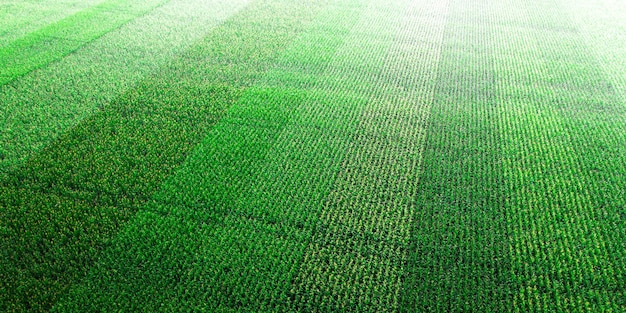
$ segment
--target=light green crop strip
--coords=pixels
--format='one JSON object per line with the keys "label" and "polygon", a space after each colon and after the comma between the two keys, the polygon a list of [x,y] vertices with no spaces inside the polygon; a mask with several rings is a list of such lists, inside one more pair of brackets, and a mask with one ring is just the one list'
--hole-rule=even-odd
{"label": "light green crop strip", "polygon": [[58,60],[97,38],[107,33],[165,3],[170,0],[147,0],[143,1],[109,0],[81,11],[19,39],[0,49],[0,86],[4,85],[17,78],[31,71]]}
{"label": "light green crop strip", "polygon": [[[415,203],[413,199],[417,188],[428,119],[434,94],[436,71],[440,56],[448,3],[437,1],[371,1],[331,63],[332,70],[319,77],[319,81],[334,82],[336,92],[353,94],[363,98],[360,106],[343,108],[341,99],[337,98],[332,109],[316,109],[330,134],[336,129],[349,130],[345,137],[348,143],[342,150],[345,155],[331,191],[323,203],[318,222],[303,256],[299,271],[292,285],[294,300],[292,310],[299,312],[396,312],[401,306],[400,298]],[[325,84],[320,84],[319,89],[325,90]]]}
{"label": "light green crop strip", "polygon": [[148,14],[138,18],[90,43],[59,61],[37,71],[31,72],[10,84],[0,87],[0,163],[0,177],[14,170],[60,135],[86,118],[105,108],[116,96],[133,87],[144,77],[178,56],[213,27],[222,22],[246,4],[246,0],[224,2],[220,0],[173,0]]}
{"label": "light green crop strip", "polygon": [[494,46],[495,64],[499,71],[508,73],[496,80],[499,105],[506,198],[507,224],[510,230],[511,275],[516,285],[513,295],[513,312],[623,312],[626,308],[626,280],[624,209],[624,185],[626,169],[624,158],[626,139],[624,132],[625,109],[618,90],[611,87],[616,72],[604,72],[591,46],[566,13],[566,8],[557,2],[528,1],[523,3],[511,2],[509,6],[524,14],[525,27],[501,29],[511,36],[502,39]]}
{"label": "light green crop strip", "polygon": [[0,47],[4,47],[12,42],[44,27],[99,3],[104,0],[89,0],[85,1],[73,0],[58,1],[54,0],[46,0],[42,1],[13,1],[0,3]]}
{"label": "light green crop strip", "polygon": [[[278,80],[290,81],[292,85],[306,84],[310,74],[322,72],[324,68],[307,67],[308,61],[321,66],[326,65],[358,16],[362,2],[329,1],[324,3],[318,18],[306,24],[305,32],[276,60],[275,67],[244,93],[242,98],[214,128],[175,175],[168,181],[150,204],[132,220],[82,284],[76,286],[58,306],[59,311],[70,311],[74,308],[92,306],[126,310],[147,309],[164,306],[171,310],[204,310],[212,312],[246,310],[258,312],[288,309],[290,285],[322,204],[338,168],[343,149],[347,146],[346,137],[321,130],[316,131],[313,125],[322,121],[315,114],[317,105],[324,112],[332,111],[337,100],[343,105],[356,107],[363,101],[355,96],[337,94],[333,92],[277,86]],[[304,46],[314,48],[315,54],[302,54]],[[300,10],[313,3],[299,2]],[[100,286],[108,286],[109,292],[100,292]],[[272,0],[271,5],[279,5],[285,2]]]}

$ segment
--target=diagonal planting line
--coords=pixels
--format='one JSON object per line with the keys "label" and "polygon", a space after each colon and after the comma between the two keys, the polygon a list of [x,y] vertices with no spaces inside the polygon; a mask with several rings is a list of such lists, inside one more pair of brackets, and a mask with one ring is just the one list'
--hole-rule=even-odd
{"label": "diagonal planting line", "polygon": [[142,15],[168,2],[170,0],[153,0],[141,1],[119,0],[109,0],[79,12],[12,42],[8,45],[0,48],[0,87],[34,70],[45,66],[64,57],[90,42]]}
{"label": "diagonal planting line", "polygon": [[[58,304],[66,309],[88,305],[111,306],[111,297],[123,299],[123,309],[160,306],[167,303],[173,311],[179,308],[215,311],[286,311],[307,308],[301,300],[310,285],[292,285],[313,233],[318,233],[318,221],[345,158],[352,157],[351,164],[361,164],[364,150],[352,150],[355,138],[366,140],[415,140],[414,126],[420,125],[424,107],[412,103],[415,98],[389,97],[396,92],[404,93],[430,81],[426,75],[413,82],[411,73],[402,69],[415,55],[416,43],[422,40],[422,57],[436,57],[437,39],[406,37],[396,48],[407,53],[408,59],[367,59],[367,54],[352,59],[346,47],[339,54],[334,51],[344,38],[366,51],[370,48],[385,55],[385,46],[378,42],[366,45],[371,40],[392,41],[397,35],[386,32],[362,38],[361,23],[354,27],[352,34],[336,28],[353,19],[352,14],[345,15],[344,7],[323,15],[331,20],[314,27],[312,37],[305,36],[282,56],[278,68],[272,71],[255,87],[250,89],[213,130],[181,169],[162,188],[151,204],[133,221],[100,263],[95,266],[90,278],[70,293],[70,301]],[[383,291],[379,299],[392,298],[380,306],[365,299],[376,292],[375,283],[360,286],[369,290],[369,295],[350,294],[351,301],[363,301],[359,308],[364,310],[387,309],[400,287],[396,284]],[[415,146],[398,144],[393,151],[402,156],[395,160],[383,158],[386,164],[399,161],[400,166],[412,167],[420,157],[402,150],[401,146],[413,151]],[[387,133],[383,120],[391,115],[406,123],[407,134],[399,127]],[[409,184],[414,178],[395,167],[396,178],[387,177],[392,183]],[[383,88],[375,83],[404,75],[408,77]],[[361,22],[367,22],[381,8],[380,3],[370,6],[369,15],[363,16]],[[385,268],[398,271],[402,264],[401,257]],[[360,118],[372,115],[374,125],[364,125]],[[384,92],[382,104],[371,98],[378,91]],[[118,291],[113,294],[102,294],[104,285]],[[364,250],[375,248],[367,242],[357,242]],[[391,214],[382,218],[381,224],[389,223],[395,216]],[[405,110],[395,108],[392,104],[406,104]],[[384,110],[389,116],[377,115],[376,109]],[[143,285],[145,292],[133,292]],[[380,69],[392,64],[386,73]],[[375,89],[362,86],[370,82]],[[427,65],[418,71],[429,72]],[[373,273],[377,264],[370,264]],[[327,243],[330,249],[337,247]]]}
{"label": "diagonal planting line", "polygon": [[55,0],[47,0],[45,1],[20,1],[4,2],[0,4],[0,47],[3,47],[18,39],[23,37],[30,33],[60,20],[103,1],[104,0],[86,0],[88,1],[74,0],[61,1]]}
{"label": "diagonal planting line", "polygon": [[[299,7],[295,5],[288,7],[299,15],[272,20],[271,11],[279,4],[259,2],[213,30],[210,34],[178,59],[144,80],[137,87],[130,90],[100,112],[86,119],[39,153],[11,176],[5,184],[43,192],[51,192],[61,195],[90,199],[99,195],[108,195],[122,199],[140,202],[147,200],[160,183],[195,145],[230,106],[230,102],[240,97],[243,89],[258,79],[274,61],[278,53],[302,28],[301,23],[308,23]],[[252,14],[266,14],[262,17],[257,17]]]}
{"label": "diagonal planting line", "polygon": [[[116,232],[185,158],[190,151],[223,115],[229,106],[241,96],[241,90],[260,76],[290,41],[303,30],[320,5],[312,3],[303,4],[259,1],[251,4],[232,18],[213,30],[178,59],[151,76],[104,108],[101,112],[86,119],[29,160],[3,183],[1,196],[2,266],[2,291],[0,304],[4,311],[45,311],[69,285],[82,276]],[[236,73],[237,85],[231,80]]]}
{"label": "diagonal planting line", "polygon": [[[152,203],[132,221],[84,282],[72,290],[65,301],[58,304],[64,310],[91,305],[126,310],[138,308],[145,309],[166,305],[172,310],[241,311],[284,311],[289,309],[290,285],[325,196],[330,188],[348,138],[315,126],[324,121],[324,114],[348,107],[357,108],[362,102],[358,97],[330,91],[340,86],[328,80],[311,84],[310,78],[325,71],[329,61],[358,16],[362,5],[359,1],[330,1],[302,35],[276,61],[276,66],[251,88],[213,129],[176,174],[164,184]],[[105,285],[109,292],[101,292]]]}
{"label": "diagonal planting line", "polygon": [[124,25],[115,31],[110,32],[57,62],[37,71],[33,71],[10,84],[0,87],[0,174],[0,180],[5,180],[8,175],[63,133],[91,115],[96,114],[126,90],[131,89],[144,77],[179,55],[194,42],[206,34],[210,29],[224,20],[247,2],[243,0],[226,3],[220,0],[203,1],[172,0],[161,7]]}

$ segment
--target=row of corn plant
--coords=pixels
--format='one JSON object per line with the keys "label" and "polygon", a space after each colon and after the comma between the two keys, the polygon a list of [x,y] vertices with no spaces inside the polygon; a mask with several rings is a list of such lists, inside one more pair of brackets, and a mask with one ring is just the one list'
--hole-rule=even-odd
{"label": "row of corn plant", "polygon": [[0,25],[0,48],[11,42],[24,36],[29,33],[56,22],[68,16],[76,13],[97,4],[103,0],[97,0],[79,1],[75,0],[59,2],[57,1],[45,0],[47,1],[36,1],[2,2]]}
{"label": "row of corn plant", "polygon": [[135,86],[138,81],[179,55],[195,41],[205,35],[207,31],[241,8],[247,1],[232,1],[226,4],[222,1],[188,1],[174,0],[146,14],[103,36],[62,59],[36,71],[30,73],[7,85],[0,87],[0,115],[4,116],[0,124],[0,139],[2,152],[0,156],[0,177],[19,167],[22,163],[85,118],[97,113],[110,103],[116,97]]}
{"label": "row of corn plant", "polygon": [[446,6],[427,1],[414,2],[396,1],[392,3],[371,2],[352,32],[336,55],[332,65],[333,71],[325,76],[335,80],[339,78],[342,89],[365,99],[361,107],[344,109],[337,105],[339,113],[324,118],[330,121],[325,126],[331,133],[333,128],[352,124],[345,136],[351,141],[332,189],[323,206],[319,220],[307,249],[292,289],[295,296],[294,309],[298,311],[317,312],[393,312],[399,309],[403,273],[407,252],[412,214],[425,132],[425,127],[433,92],[434,67],[439,57]]}
{"label": "row of corn plant", "polygon": [[4,85],[13,80],[31,71],[58,60],[94,40],[111,31],[167,2],[167,0],[141,1],[108,0],[87,8],[23,36],[0,48],[0,86]]}
{"label": "row of corn plant", "polygon": [[495,29],[507,16],[499,16],[498,1],[449,1],[441,55],[437,69],[434,94],[422,164],[415,196],[410,239],[400,310],[404,312],[505,312],[513,303],[508,295],[513,286],[510,280],[507,239],[508,235],[502,180],[497,102],[493,84],[495,75],[490,48],[495,39]]}
{"label": "row of corn plant", "polygon": [[[295,84],[306,84],[307,67],[290,67],[295,61],[304,64],[310,61],[323,67],[352,26],[361,9],[359,1],[347,2],[330,1],[297,39],[276,60],[275,66],[244,94],[198,146],[177,173],[168,180],[154,198],[130,224],[84,282],[72,290],[56,307],[61,311],[92,305],[115,309],[152,308],[170,304],[174,310],[239,311],[256,311],[287,310],[291,301],[290,284],[314,225],[325,194],[332,185],[332,177],[338,170],[342,149],[347,143],[345,138],[332,136],[323,130],[297,123],[305,112],[311,113],[312,108],[333,108],[338,96],[347,104],[354,104],[354,98],[308,89],[272,87],[280,81],[290,80]],[[157,279],[164,266],[162,259],[169,272],[178,273],[163,285]],[[303,45],[317,47],[315,55],[302,55]],[[100,292],[102,286],[112,286],[116,292]],[[179,248],[169,253],[166,249],[171,243]],[[130,292],[148,285],[144,292]],[[124,251],[129,245],[134,247],[131,253]],[[161,227],[147,227],[160,223]]]}
{"label": "row of corn plant", "polygon": [[[4,311],[46,311],[70,285],[83,275],[118,230],[156,190],[162,181],[172,173],[204,135],[223,115],[226,110],[241,94],[241,88],[265,70],[275,55],[289,43],[315,13],[319,5],[283,5],[281,14],[271,14],[277,10],[266,2],[260,1],[251,4],[232,18],[214,29],[181,56],[114,100],[96,114],[85,119],[29,159],[2,183],[3,194],[11,199],[2,202],[2,226],[5,234],[2,246],[4,267],[1,274],[3,291],[0,302]],[[239,85],[229,85],[233,62],[241,67]],[[241,45],[232,45],[233,39],[241,40]],[[29,202],[32,197],[42,199],[36,203]]]}
{"label": "row of corn plant", "polygon": [[[509,75],[501,77],[497,83],[502,105],[501,110],[502,136],[509,217],[509,228],[511,232],[510,252],[512,259],[512,272],[517,290],[513,293],[514,311],[555,312],[607,312],[624,310],[624,243],[623,219],[620,215],[624,197],[615,196],[616,189],[611,190],[623,175],[624,168],[620,153],[625,145],[622,122],[625,111],[605,74],[567,14],[558,14],[567,10],[555,3],[542,4],[529,2],[519,5],[519,11],[524,12],[526,28],[518,29],[516,39],[501,40],[496,47],[494,55],[500,56],[495,64],[500,68],[505,69]],[[542,15],[535,12],[535,6],[542,6]]]}

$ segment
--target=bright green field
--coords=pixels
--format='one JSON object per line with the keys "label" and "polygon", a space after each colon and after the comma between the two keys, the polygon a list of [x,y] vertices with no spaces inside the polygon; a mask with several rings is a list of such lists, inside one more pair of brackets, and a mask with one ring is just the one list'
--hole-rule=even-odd
{"label": "bright green field", "polygon": [[626,1],[605,0],[0,0],[0,312],[626,312]]}

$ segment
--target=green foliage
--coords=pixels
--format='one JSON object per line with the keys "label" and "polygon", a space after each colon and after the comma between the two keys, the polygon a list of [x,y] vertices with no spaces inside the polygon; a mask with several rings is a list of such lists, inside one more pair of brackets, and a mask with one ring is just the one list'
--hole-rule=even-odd
{"label": "green foliage", "polygon": [[[544,7],[544,14],[552,14],[549,25],[554,25],[559,31],[530,32],[528,37],[534,39],[521,56],[528,61],[523,64],[511,59],[504,59],[501,66],[536,73],[532,88],[522,88],[502,102],[502,123],[507,128],[502,137],[507,192],[510,196],[507,207],[511,214],[508,220],[513,238],[511,245],[512,272],[519,289],[512,296],[520,311],[552,312],[557,311],[621,311],[625,309],[623,276],[624,262],[624,239],[626,234],[619,225],[623,222],[619,208],[623,206],[623,191],[614,188],[623,182],[623,143],[626,138],[621,130],[625,111],[612,84],[595,59],[588,57],[591,53],[576,32],[561,32],[576,27],[567,16],[556,17],[555,13],[563,10],[562,6],[553,5]],[[498,84],[507,95],[507,82]]]}
{"label": "green foliage", "polygon": [[87,117],[97,113],[126,91],[136,86],[138,81],[176,58],[196,40],[206,35],[209,30],[240,9],[244,1],[231,1],[227,5],[217,0],[210,1],[197,0],[193,1],[173,1],[128,23],[45,68],[31,73],[8,85],[0,87],[0,114],[5,118],[1,121],[0,140],[6,153],[6,158],[0,161],[0,172],[10,172],[45,146]]}
{"label": "green foliage", "polygon": [[[152,273],[161,272],[159,260],[150,251],[153,247],[140,245],[133,254],[121,254],[114,250],[106,251],[107,262],[93,272],[88,281],[70,292],[67,301],[62,301],[56,308],[68,311],[94,303],[99,307],[128,310],[169,305],[180,310],[193,309],[213,311],[228,310],[274,310],[288,307],[290,299],[290,281],[298,270],[297,263],[305,249],[317,215],[313,210],[321,208],[323,197],[332,185],[332,181],[316,179],[338,172],[340,148],[346,145],[345,139],[326,138],[326,134],[318,129],[318,144],[310,144],[311,128],[298,124],[303,120],[321,121],[312,110],[319,106],[333,111],[335,102],[354,103],[353,99],[338,95],[294,89],[253,87],[246,90],[244,94],[198,146],[179,170],[168,180],[145,208],[153,222],[165,219],[177,224],[162,225],[153,231],[174,238],[196,238],[195,243],[187,242],[194,250],[171,255],[172,261],[182,267],[181,272],[192,274],[193,279],[183,279],[167,284],[160,295],[127,293],[152,279]],[[310,40],[323,41],[324,37],[304,33],[284,53],[289,53]],[[123,278],[124,283],[117,288],[117,292],[104,294],[97,291]],[[281,69],[276,67],[260,79],[260,85],[272,85],[271,80]],[[177,231],[185,222],[200,226],[184,234]],[[119,307],[112,306],[111,297],[123,297]],[[128,242],[137,242],[137,231],[128,234]],[[298,186],[298,196],[294,198],[292,186]],[[132,220],[130,229],[142,221]],[[137,255],[146,256],[143,262],[138,262]],[[130,264],[124,269],[118,269],[119,264]],[[119,258],[130,258],[119,263]],[[285,248],[272,249],[277,245]]]}
{"label": "green foliage", "polygon": [[96,0],[87,0],[83,1],[73,0],[64,0],[62,1],[48,0],[42,1],[6,1],[0,4],[0,13],[2,17],[0,20],[0,48],[30,33],[90,7],[102,1]]}
{"label": "green foliage", "polygon": [[188,152],[210,127],[222,116],[224,111],[238,96],[238,91],[224,87],[166,83],[162,81],[145,80],[139,87],[128,92],[105,110],[85,120],[25,164],[14,183],[31,189],[75,196],[74,191],[104,194],[144,201],[177,164],[181,163]]}
{"label": "green foliage", "polygon": [[[619,44],[606,42],[623,42],[620,15],[626,4],[571,1],[306,0],[205,1],[199,0],[106,0],[99,3],[43,0],[0,4],[0,41],[0,76],[0,312],[148,311],[267,312],[626,312],[626,226],[626,182],[625,81]],[[51,16],[17,30],[45,12]]]}
{"label": "green foliage", "polygon": [[95,39],[145,13],[164,3],[166,0],[143,1],[109,0],[78,12],[29,34],[0,49],[0,86],[5,84],[33,70],[44,66],[63,57]]}
{"label": "green foliage", "polygon": [[[118,98],[98,113],[86,119],[34,156],[2,182],[9,194],[18,187],[34,193],[44,193],[85,202],[94,207],[109,206],[130,212],[129,218],[154,193],[164,179],[169,176],[214,124],[223,116],[225,111],[241,94],[241,86],[231,87],[220,81],[220,76],[226,80],[228,76],[212,75],[217,81],[205,82],[206,73],[226,72],[232,61],[243,62],[249,59],[253,63],[246,69],[249,74],[245,79],[252,79],[266,68],[263,62],[248,57],[258,49],[265,51],[264,58],[279,52],[301,29],[295,27],[276,34],[271,26],[260,30],[254,21],[256,14],[241,12],[247,18],[235,23],[224,24],[210,32],[207,37],[222,38],[222,32],[230,33],[230,28],[239,28],[242,37],[251,32],[264,40],[245,47],[250,53],[241,53],[242,46],[222,45],[213,55],[234,55],[245,59],[236,59],[203,67],[207,72],[197,73],[198,64],[187,62],[191,55],[204,50],[197,46],[175,61]],[[93,250],[74,249],[72,242],[66,242],[67,259],[60,260],[61,267],[52,267],[53,262],[45,256],[53,256],[51,249],[40,250],[42,257],[34,261],[43,274],[33,278],[34,272],[30,269],[23,272],[26,278],[10,283],[17,291],[2,295],[1,303],[19,303],[12,310],[19,311],[38,302],[37,311],[52,306],[60,292],[41,298],[35,293],[32,298],[26,296],[26,281],[44,283],[52,277],[61,277],[57,290],[62,289],[82,276],[101,246],[95,245]],[[311,12],[294,5],[291,11],[284,11],[284,18],[303,23]],[[69,228],[61,212],[57,220],[39,220],[42,224],[56,223],[59,229]],[[67,272],[66,260],[80,260],[78,269]],[[0,272],[4,280],[19,262]],[[32,245],[26,245],[24,255],[36,253]],[[25,226],[21,224],[9,237],[15,237]],[[216,40],[208,38],[196,45],[204,45]],[[7,246],[6,250],[11,252],[14,248]],[[109,239],[113,233],[102,236]],[[244,80],[241,85],[252,84]]]}
{"label": "green foliage", "polygon": [[[494,39],[494,31],[484,23],[471,26],[462,18],[469,15],[481,20],[489,15],[480,13],[489,6],[485,3],[477,6],[461,1],[452,1],[442,41],[442,53],[439,61],[428,133],[423,155],[423,170],[418,179],[408,260],[404,281],[401,312],[501,312],[509,310],[512,304],[508,295],[515,286],[509,279],[508,238],[503,192],[501,188],[502,170],[500,163],[500,133],[493,108],[497,103],[493,80],[495,72],[491,65],[491,53],[486,50]],[[477,47],[473,52],[464,47]]]}
{"label": "green foliage", "polygon": [[89,265],[96,259],[98,251],[104,249],[122,223],[136,211],[128,208],[118,208],[101,205],[102,200],[83,201],[19,188],[2,188],[0,195],[2,251],[2,266],[0,289],[4,291],[0,303],[0,309],[4,312],[40,312],[50,308],[50,304],[66,291],[68,284],[85,275]]}

